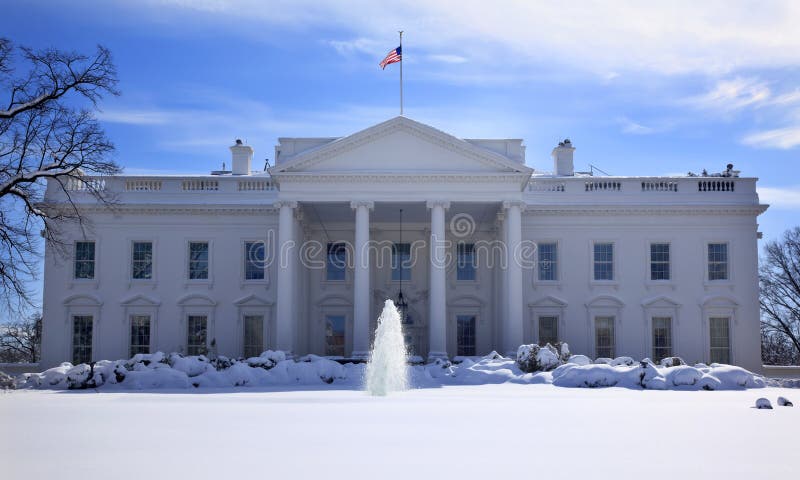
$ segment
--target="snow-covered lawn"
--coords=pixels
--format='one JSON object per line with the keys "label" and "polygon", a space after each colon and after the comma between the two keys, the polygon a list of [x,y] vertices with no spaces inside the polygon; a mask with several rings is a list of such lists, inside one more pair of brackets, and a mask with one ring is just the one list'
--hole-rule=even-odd
{"label": "snow-covered lawn", "polygon": [[[189,478],[393,479],[604,478],[670,478],[737,479],[798,478],[797,447],[800,428],[800,407],[778,407],[775,400],[780,394],[800,404],[800,390],[773,388],[725,391],[658,391],[623,388],[561,388],[548,384],[507,384],[426,388],[373,398],[351,386],[339,387],[335,385],[262,387],[249,389],[199,389],[150,392],[19,390],[0,394],[0,459],[4,465],[0,477],[10,479],[176,479]],[[769,411],[752,408],[758,397],[769,397],[775,408]]]}

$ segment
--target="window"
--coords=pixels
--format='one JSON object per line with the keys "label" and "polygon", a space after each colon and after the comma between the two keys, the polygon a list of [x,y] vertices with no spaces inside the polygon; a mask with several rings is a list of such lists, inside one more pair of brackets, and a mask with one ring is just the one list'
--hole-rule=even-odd
{"label": "window", "polygon": [[476,274],[475,253],[474,244],[459,243],[457,246],[457,280],[462,281],[472,281],[476,280]]}
{"label": "window", "polygon": [[728,280],[728,243],[708,243],[708,281],[723,280]]}
{"label": "window", "polygon": [[95,279],[95,242],[85,241],[75,242],[75,254],[74,277],[76,279]]}
{"label": "window", "polygon": [[663,359],[672,356],[672,319],[669,317],[652,317],[652,324],[653,358],[654,362],[659,362]]}
{"label": "window", "polygon": [[343,357],[345,354],[345,315],[326,315],[326,335],[325,354],[328,356],[338,356]]}
{"label": "window", "polygon": [[462,356],[472,356],[476,355],[476,348],[475,329],[476,319],[475,315],[457,315],[457,355]]}
{"label": "window", "polygon": [[538,264],[538,280],[543,281],[558,281],[557,268],[557,243],[539,243],[537,248]]}
{"label": "window", "polygon": [[262,241],[257,241],[255,242],[245,242],[244,255],[245,255],[244,262],[245,280],[265,280],[265,243]]}
{"label": "window", "polygon": [[204,315],[189,315],[187,319],[188,326],[187,349],[187,355],[204,355],[207,351],[207,317]]}
{"label": "window", "polygon": [[611,316],[599,316],[595,318],[595,352],[597,358],[615,358],[615,348],[614,325],[615,317]]}
{"label": "window", "polygon": [[133,242],[132,251],[132,279],[152,279],[152,268],[153,246],[152,242]]}
{"label": "window", "polygon": [[543,346],[550,342],[551,345],[558,342],[558,316],[538,316],[539,330],[539,344]]}
{"label": "window", "polygon": [[670,244],[666,243],[652,243],[650,246],[650,280],[657,281],[666,280],[670,280]]}
{"label": "window", "polygon": [[327,246],[326,271],[326,281],[342,281],[346,279],[347,255],[345,243],[328,243]]}
{"label": "window", "polygon": [[92,359],[93,316],[88,315],[78,315],[73,317],[73,327],[72,354],[73,364],[89,363]]}
{"label": "window", "polygon": [[712,317],[709,319],[710,331],[710,361],[713,363],[729,364],[731,360],[730,355],[730,332],[729,328],[730,320],[728,317]]}
{"label": "window", "polygon": [[247,358],[259,356],[264,350],[264,317],[261,315],[244,315],[244,357]]}
{"label": "window", "polygon": [[609,281],[614,279],[614,243],[594,243],[594,280],[603,281]]}
{"label": "window", "polygon": [[189,242],[189,280],[209,279],[209,246],[208,242]]}
{"label": "window", "polygon": [[392,280],[397,281],[401,280],[405,281],[410,280],[411,273],[410,256],[410,243],[394,243],[392,250]]}
{"label": "window", "polygon": [[145,354],[150,353],[150,341],[151,323],[149,315],[132,315],[130,318],[130,357],[140,353]]}

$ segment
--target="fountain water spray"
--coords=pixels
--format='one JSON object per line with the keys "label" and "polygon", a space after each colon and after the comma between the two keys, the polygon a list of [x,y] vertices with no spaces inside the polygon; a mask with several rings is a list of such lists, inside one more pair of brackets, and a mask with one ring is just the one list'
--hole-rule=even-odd
{"label": "fountain water spray", "polygon": [[392,300],[387,299],[383,310],[378,320],[374,344],[366,367],[365,388],[371,395],[383,396],[393,391],[400,391],[408,389],[408,378],[407,355],[403,334],[400,315]]}

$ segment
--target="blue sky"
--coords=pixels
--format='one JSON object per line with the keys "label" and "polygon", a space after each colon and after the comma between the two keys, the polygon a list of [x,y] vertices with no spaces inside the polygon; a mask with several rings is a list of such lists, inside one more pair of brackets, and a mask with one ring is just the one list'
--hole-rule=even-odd
{"label": "blue sky", "polygon": [[278,136],[344,136],[398,114],[398,65],[382,70],[376,65],[397,42],[397,29],[404,29],[405,115],[461,137],[524,138],[530,167],[551,169],[550,151],[561,138],[570,137],[576,147],[576,169],[587,170],[590,163],[614,175],[640,175],[720,171],[730,162],[746,176],[758,176],[762,201],[773,205],[759,220],[766,241],[800,222],[800,183],[797,157],[800,150],[800,47],[800,2],[623,2],[530,2],[440,1],[383,3],[372,1],[335,2],[227,0],[61,1],[0,1],[0,32],[17,44],[91,52],[97,43],[110,47],[119,71],[121,97],[104,100],[100,117],[117,148],[117,159],[129,172],[208,172],[229,159],[228,146],[239,136],[256,149],[256,164],[271,157]]}

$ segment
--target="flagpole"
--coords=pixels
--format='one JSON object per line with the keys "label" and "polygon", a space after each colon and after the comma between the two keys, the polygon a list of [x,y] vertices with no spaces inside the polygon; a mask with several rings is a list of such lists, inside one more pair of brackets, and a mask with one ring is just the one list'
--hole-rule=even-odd
{"label": "flagpole", "polygon": [[403,31],[399,31],[401,59],[400,64],[400,115],[403,116],[403,59],[402,57],[404,54],[402,47],[402,39]]}

